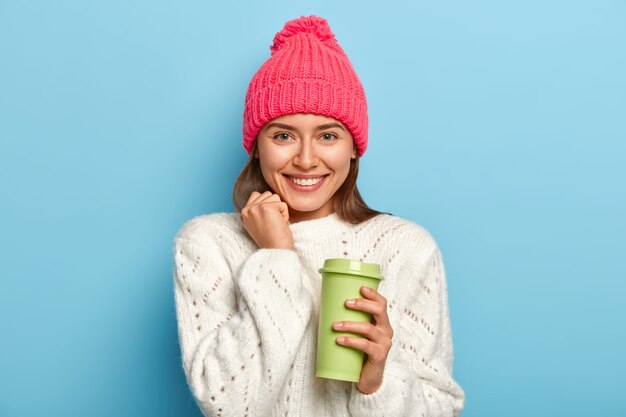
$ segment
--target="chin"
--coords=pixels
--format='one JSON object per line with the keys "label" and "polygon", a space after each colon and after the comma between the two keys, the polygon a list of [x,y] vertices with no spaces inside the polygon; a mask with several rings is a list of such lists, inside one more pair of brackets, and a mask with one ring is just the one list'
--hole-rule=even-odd
{"label": "chin", "polygon": [[289,208],[294,211],[299,212],[305,213],[312,212],[316,211],[322,208],[322,205],[302,204],[297,204],[297,203],[292,205],[288,204]]}
{"label": "chin", "polygon": [[291,211],[299,212],[304,214],[309,213],[316,212],[323,209],[327,205],[327,201],[316,201],[316,199],[311,199],[314,201],[308,201],[305,199],[294,199],[290,201],[285,201]]}
{"label": "chin", "polygon": [[[279,194],[280,198],[288,205],[290,211],[301,213],[304,215],[314,213],[325,209],[323,208],[329,204],[329,200],[324,193],[320,193],[320,195],[307,195],[304,193],[293,193],[288,190],[285,193],[282,189]],[[303,195],[297,195],[299,194],[305,194]]]}

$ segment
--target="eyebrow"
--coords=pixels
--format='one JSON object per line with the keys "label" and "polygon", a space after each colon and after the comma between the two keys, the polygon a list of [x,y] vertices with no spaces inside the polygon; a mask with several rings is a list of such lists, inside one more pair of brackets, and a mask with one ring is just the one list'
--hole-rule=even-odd
{"label": "eyebrow", "polygon": [[[271,129],[269,128],[275,127],[290,130],[295,131],[299,130],[296,127],[286,124],[274,122],[267,124],[266,129]],[[336,127],[345,130],[340,124],[335,122],[331,122],[326,124],[320,125],[315,128],[316,132],[318,130],[323,130]]]}
{"label": "eyebrow", "polygon": [[331,123],[324,124],[317,127],[316,130],[323,130],[333,128],[335,127],[345,130],[340,124],[335,122],[331,122]]}

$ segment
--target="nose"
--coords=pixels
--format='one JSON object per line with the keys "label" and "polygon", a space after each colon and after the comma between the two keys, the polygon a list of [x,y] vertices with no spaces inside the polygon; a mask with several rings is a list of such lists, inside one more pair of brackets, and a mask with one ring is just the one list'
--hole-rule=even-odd
{"label": "nose", "polygon": [[316,153],[312,140],[303,140],[300,144],[299,149],[295,156],[294,155],[293,163],[303,169],[308,169],[313,168],[318,165],[319,159]]}

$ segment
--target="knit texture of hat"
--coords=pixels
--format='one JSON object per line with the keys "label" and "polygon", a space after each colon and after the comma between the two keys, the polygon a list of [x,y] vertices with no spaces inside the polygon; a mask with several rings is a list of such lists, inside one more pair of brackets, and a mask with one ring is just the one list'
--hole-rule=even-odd
{"label": "knit texture of hat", "polygon": [[368,137],[368,118],[365,92],[348,58],[336,40],[326,20],[316,16],[305,16],[287,22],[282,30],[276,34],[270,47],[271,56],[256,73],[250,82],[246,95],[243,120],[243,143],[246,151],[250,153],[256,137],[263,126],[271,120],[284,115],[300,113],[310,113],[334,118],[340,121],[348,128],[352,135],[360,156],[366,151]]}

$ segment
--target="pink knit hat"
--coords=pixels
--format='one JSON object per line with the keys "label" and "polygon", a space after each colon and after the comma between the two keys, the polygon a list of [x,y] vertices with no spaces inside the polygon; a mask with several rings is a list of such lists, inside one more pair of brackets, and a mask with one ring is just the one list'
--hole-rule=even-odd
{"label": "pink knit hat", "polygon": [[261,128],[269,121],[283,115],[299,113],[311,113],[331,117],[340,121],[350,130],[360,156],[366,151],[368,137],[368,125],[367,104],[364,90],[348,58],[336,40],[326,20],[316,16],[302,17],[287,22],[282,30],[275,35],[272,46],[270,46],[271,56],[256,73],[250,82],[246,96],[243,120],[243,143],[246,150],[250,154],[254,142]]}

